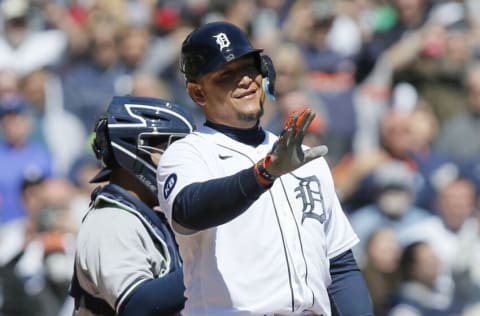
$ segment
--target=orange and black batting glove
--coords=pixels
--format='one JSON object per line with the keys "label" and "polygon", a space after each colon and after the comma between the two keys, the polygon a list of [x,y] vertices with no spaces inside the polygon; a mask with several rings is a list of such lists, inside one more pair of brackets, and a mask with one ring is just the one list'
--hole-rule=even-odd
{"label": "orange and black batting glove", "polygon": [[312,109],[307,108],[300,112],[293,112],[289,114],[285,123],[284,128],[278,139],[273,146],[269,154],[255,164],[255,172],[260,183],[266,185],[270,185],[278,177],[294,170],[302,166],[312,160],[318,158],[327,154],[328,150],[327,146],[321,145],[303,150],[302,145],[303,139],[310,124],[316,116]]}

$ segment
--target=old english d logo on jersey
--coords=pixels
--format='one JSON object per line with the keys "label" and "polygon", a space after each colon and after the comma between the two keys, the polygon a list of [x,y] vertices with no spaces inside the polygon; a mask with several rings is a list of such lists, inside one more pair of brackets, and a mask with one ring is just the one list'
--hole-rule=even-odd
{"label": "old english d logo on jersey", "polygon": [[294,177],[299,180],[299,184],[294,191],[297,192],[296,198],[301,198],[303,205],[302,214],[302,225],[306,218],[309,218],[317,220],[322,224],[325,222],[326,218],[324,204],[324,200],[320,188],[320,181],[315,175],[303,178],[295,176]]}

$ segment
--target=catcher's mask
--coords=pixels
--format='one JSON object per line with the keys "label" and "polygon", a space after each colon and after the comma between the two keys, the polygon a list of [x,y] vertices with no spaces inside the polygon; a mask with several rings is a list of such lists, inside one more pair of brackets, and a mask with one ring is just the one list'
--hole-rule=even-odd
{"label": "catcher's mask", "polygon": [[92,147],[97,159],[101,160],[105,167],[89,182],[93,183],[107,181],[113,168],[119,167],[123,168],[133,175],[153,193],[157,196],[156,173],[156,164],[152,161],[151,154],[156,153],[162,154],[169,145],[176,140],[183,137],[192,132],[195,128],[192,118],[188,112],[178,105],[161,99],[132,96],[114,96],[111,101],[105,114],[98,119],[95,125],[95,136]]}

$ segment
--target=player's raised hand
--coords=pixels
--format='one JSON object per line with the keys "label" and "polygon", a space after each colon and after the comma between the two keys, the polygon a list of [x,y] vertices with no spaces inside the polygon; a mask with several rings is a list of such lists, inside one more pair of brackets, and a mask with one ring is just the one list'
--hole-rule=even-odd
{"label": "player's raised hand", "polygon": [[323,156],[328,152],[328,148],[323,145],[314,147],[304,150],[302,148],[302,142],[308,127],[316,115],[311,108],[307,108],[300,113],[296,112],[291,113],[286,121],[285,126],[278,140],[274,145],[270,153],[263,159],[257,163],[255,169],[258,174],[269,181],[273,181],[277,177],[294,170],[314,159]]}

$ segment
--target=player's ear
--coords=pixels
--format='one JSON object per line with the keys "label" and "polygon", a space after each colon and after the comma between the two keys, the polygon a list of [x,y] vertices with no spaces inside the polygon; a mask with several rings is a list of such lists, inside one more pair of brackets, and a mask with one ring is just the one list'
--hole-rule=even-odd
{"label": "player's ear", "polygon": [[190,82],[188,83],[187,84],[187,93],[189,94],[193,101],[202,106],[205,104],[205,96],[203,91],[198,83]]}

